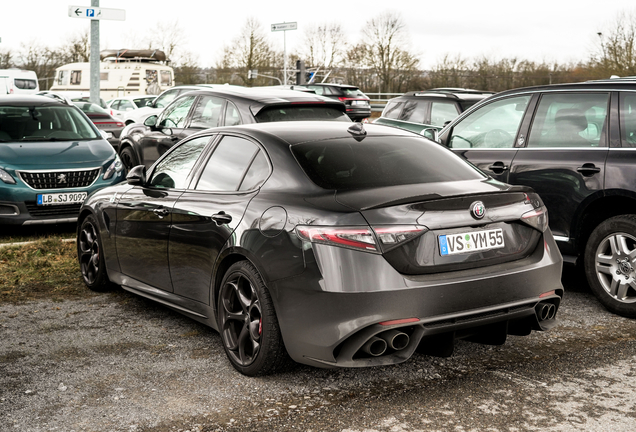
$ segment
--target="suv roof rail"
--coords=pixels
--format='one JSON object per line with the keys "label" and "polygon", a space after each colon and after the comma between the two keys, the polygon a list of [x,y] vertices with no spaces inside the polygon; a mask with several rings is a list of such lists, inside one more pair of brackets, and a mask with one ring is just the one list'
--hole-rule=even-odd
{"label": "suv roof rail", "polygon": [[59,94],[52,92],[47,91],[43,91],[38,93],[37,94],[37,95],[44,96],[58,101],[70,106],[72,104],[69,99]]}

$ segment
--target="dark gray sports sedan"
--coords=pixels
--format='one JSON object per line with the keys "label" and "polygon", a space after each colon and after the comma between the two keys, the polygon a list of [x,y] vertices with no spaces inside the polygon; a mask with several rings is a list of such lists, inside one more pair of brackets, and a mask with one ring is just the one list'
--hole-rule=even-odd
{"label": "dark gray sports sedan", "polygon": [[133,167],[125,183],[100,190],[88,198],[82,207],[78,227],[78,254],[83,278],[90,289],[101,290],[113,282],[134,293],[155,300],[218,330],[232,366],[248,376],[277,372],[294,361],[320,367],[356,367],[395,364],[406,360],[416,352],[437,355],[451,355],[456,338],[490,344],[503,344],[508,334],[525,335],[552,327],[564,291],[560,282],[562,260],[548,226],[547,212],[539,196],[526,187],[511,186],[489,178],[444,147],[408,132],[380,126],[333,122],[293,122],[215,128],[191,136],[169,150],[151,168]]}

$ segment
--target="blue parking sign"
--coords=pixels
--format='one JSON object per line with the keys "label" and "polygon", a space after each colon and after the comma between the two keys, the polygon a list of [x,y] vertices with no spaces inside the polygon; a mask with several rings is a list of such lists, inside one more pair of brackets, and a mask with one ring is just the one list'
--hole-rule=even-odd
{"label": "blue parking sign", "polygon": [[87,17],[94,17],[95,15],[95,10],[93,9],[86,9],[86,13]]}

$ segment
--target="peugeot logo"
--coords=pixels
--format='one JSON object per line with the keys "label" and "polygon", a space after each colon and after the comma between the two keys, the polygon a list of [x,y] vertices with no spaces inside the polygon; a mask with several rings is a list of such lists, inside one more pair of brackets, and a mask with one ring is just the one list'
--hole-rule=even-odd
{"label": "peugeot logo", "polygon": [[472,203],[470,207],[471,211],[473,215],[476,219],[482,219],[485,215],[486,211],[486,207],[484,205],[481,201],[477,201],[473,203]]}
{"label": "peugeot logo", "polygon": [[66,176],[66,174],[60,173],[56,178],[58,184],[62,184],[67,183]]}

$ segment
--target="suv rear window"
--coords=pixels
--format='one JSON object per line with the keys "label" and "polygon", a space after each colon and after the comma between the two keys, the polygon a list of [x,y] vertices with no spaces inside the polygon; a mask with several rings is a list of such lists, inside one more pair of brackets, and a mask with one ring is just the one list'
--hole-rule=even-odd
{"label": "suv rear window", "polygon": [[285,121],[307,121],[336,120],[349,122],[350,120],[345,113],[335,108],[323,105],[301,104],[303,105],[285,106],[273,106],[262,109],[255,117],[258,123]]}
{"label": "suv rear window", "polygon": [[361,97],[366,98],[366,95],[357,88],[341,88],[342,91],[346,96],[351,97]]}
{"label": "suv rear window", "polygon": [[440,146],[416,137],[368,137],[357,143],[353,138],[344,138],[298,144],[291,147],[292,152],[304,171],[313,182],[322,188],[343,190],[425,183],[485,179],[482,174],[450,151]]}

